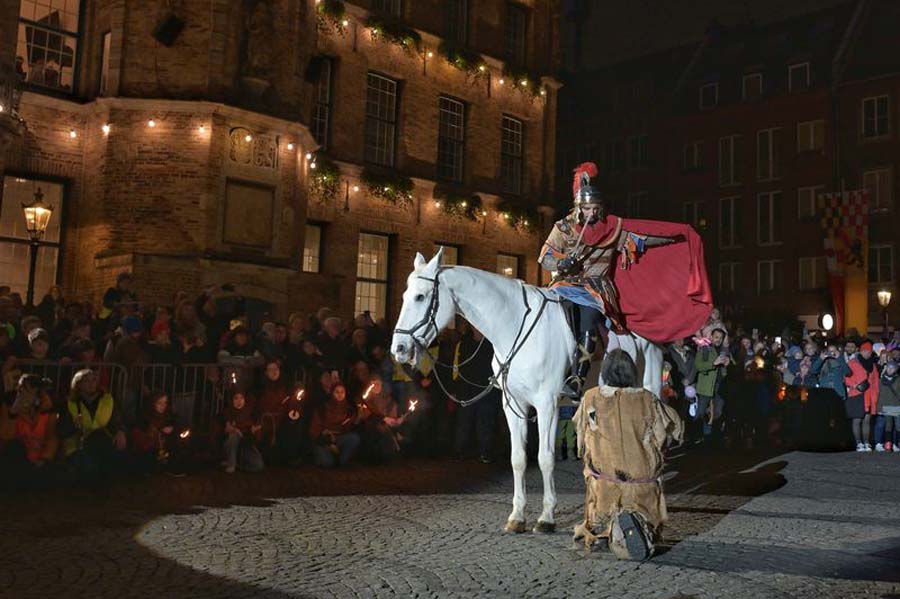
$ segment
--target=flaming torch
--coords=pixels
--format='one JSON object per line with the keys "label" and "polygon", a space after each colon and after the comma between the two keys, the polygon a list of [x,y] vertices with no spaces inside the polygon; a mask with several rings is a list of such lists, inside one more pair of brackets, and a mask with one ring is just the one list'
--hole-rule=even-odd
{"label": "flaming torch", "polygon": [[363,394],[362,397],[363,400],[366,400],[371,392],[374,388],[375,387],[375,383],[371,383],[367,388]]}
{"label": "flaming torch", "polygon": [[408,408],[408,412],[414,412],[416,408],[418,401],[419,400],[411,399],[409,402]]}
{"label": "flaming torch", "polygon": [[185,430],[181,432],[179,436],[182,440],[187,439],[189,438],[191,433],[190,429],[185,429]]}

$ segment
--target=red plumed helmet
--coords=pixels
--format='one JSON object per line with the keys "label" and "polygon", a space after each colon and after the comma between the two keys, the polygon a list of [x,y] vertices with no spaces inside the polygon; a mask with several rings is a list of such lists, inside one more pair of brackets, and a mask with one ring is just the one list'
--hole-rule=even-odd
{"label": "red plumed helmet", "polygon": [[573,195],[576,206],[602,203],[602,200],[599,189],[591,185],[591,179],[597,176],[599,172],[597,165],[592,162],[583,162],[574,169],[573,186]]}

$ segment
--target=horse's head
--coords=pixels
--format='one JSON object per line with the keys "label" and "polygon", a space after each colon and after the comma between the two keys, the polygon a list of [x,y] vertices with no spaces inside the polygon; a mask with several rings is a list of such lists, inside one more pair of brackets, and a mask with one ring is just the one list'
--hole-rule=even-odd
{"label": "horse's head", "polygon": [[398,362],[416,365],[421,355],[434,340],[442,329],[447,327],[456,314],[456,307],[454,298],[440,277],[443,249],[441,248],[429,262],[418,252],[415,258],[414,268],[407,281],[407,288],[403,296],[403,304],[394,331],[391,348],[392,354]]}

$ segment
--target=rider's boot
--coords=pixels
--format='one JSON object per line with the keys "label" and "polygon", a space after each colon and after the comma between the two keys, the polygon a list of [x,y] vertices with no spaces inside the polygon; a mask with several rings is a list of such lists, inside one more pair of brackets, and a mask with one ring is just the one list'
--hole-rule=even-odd
{"label": "rider's boot", "polygon": [[585,380],[590,369],[592,357],[596,347],[596,338],[593,331],[588,331],[583,334],[583,340],[577,347],[577,353],[573,365],[572,372],[561,391],[561,395],[576,400],[580,400],[584,389]]}

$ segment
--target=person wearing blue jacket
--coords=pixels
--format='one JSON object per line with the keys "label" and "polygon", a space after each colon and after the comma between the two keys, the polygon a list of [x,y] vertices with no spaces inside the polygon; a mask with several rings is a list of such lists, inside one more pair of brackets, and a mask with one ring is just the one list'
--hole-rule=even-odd
{"label": "person wearing blue jacket", "polygon": [[822,356],[822,364],[820,369],[818,379],[820,387],[833,389],[842,400],[847,400],[847,393],[844,378],[849,375],[851,371],[842,353],[835,344],[829,343],[825,351]]}

